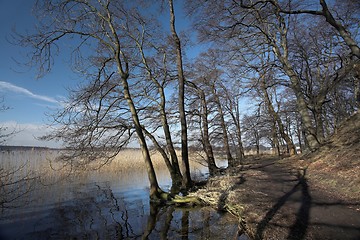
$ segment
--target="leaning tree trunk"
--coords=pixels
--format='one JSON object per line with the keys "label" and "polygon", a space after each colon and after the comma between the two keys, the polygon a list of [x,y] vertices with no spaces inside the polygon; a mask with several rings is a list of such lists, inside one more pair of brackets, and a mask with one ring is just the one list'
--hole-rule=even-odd
{"label": "leaning tree trunk", "polygon": [[315,150],[319,147],[319,143],[316,136],[316,132],[313,126],[312,120],[308,111],[307,105],[305,100],[301,89],[299,80],[295,73],[292,69],[286,69],[291,81],[291,85],[296,97],[297,107],[299,112],[302,119],[304,129],[305,133],[305,137],[307,141],[309,147],[311,151]]}
{"label": "leaning tree trunk", "polygon": [[171,135],[170,128],[168,122],[165,105],[166,105],[165,96],[164,90],[162,86],[158,86],[158,91],[160,95],[161,101],[161,111],[160,109],[161,116],[161,120],[167,147],[167,149],[169,152],[171,160],[172,170],[171,169],[172,177],[172,192],[176,192],[181,188],[182,176],[180,169],[177,155],[174,146]]}
{"label": "leaning tree trunk", "polygon": [[228,166],[230,167],[234,167],[235,165],[234,159],[231,154],[228,137],[226,124],[225,122],[224,115],[220,101],[219,97],[217,93],[214,84],[212,87],[212,91],[214,95],[215,102],[219,113],[220,123],[222,129],[223,135],[223,141],[224,147],[226,154],[228,162]]}
{"label": "leaning tree trunk", "polygon": [[207,162],[210,175],[214,175],[218,169],[216,165],[212,147],[210,141],[209,132],[208,115],[208,111],[207,104],[204,91],[202,90],[198,90],[200,94],[201,101],[202,115],[201,120],[202,118],[203,137],[203,141],[205,153],[207,158]]}
{"label": "leaning tree trunk", "polygon": [[[159,187],[155,172],[154,167],[151,160],[150,154],[143,131],[138,115],[137,110],[133,101],[130,93],[128,81],[129,73],[129,64],[127,61],[127,59],[122,51],[119,38],[120,39],[114,26],[111,18],[107,19],[110,30],[114,39],[114,46],[115,54],[114,58],[116,62],[117,66],[117,70],[120,76],[121,83],[123,88],[124,99],[127,101],[132,117],[133,122],[140,146],[145,163],[146,168],[150,185],[150,199],[160,199],[163,192]],[[123,58],[124,62],[120,59]]]}
{"label": "leaning tree trunk", "polygon": [[327,4],[325,0],[320,0],[320,3],[322,7],[322,12],[325,17],[326,21],[335,28],[343,39],[350,49],[353,55],[358,59],[360,59],[360,49],[357,43],[351,36],[351,35],[343,25],[339,22],[335,20],[335,19],[328,8]]}
{"label": "leaning tree trunk", "polygon": [[[164,90],[164,86],[158,82],[151,69],[145,56],[145,55],[142,43],[137,41],[137,45],[140,51],[143,63],[151,81],[156,85],[160,98],[159,109],[160,113],[160,117],[166,141],[166,147],[170,155],[171,163],[168,157],[164,150],[158,143],[154,136],[145,129],[144,130],[147,136],[151,139],[158,150],[162,155],[164,159],[170,173],[172,181],[172,193],[178,193],[178,188],[180,191],[182,179],[182,175],[180,169],[177,156],[172,140],[166,110],[166,98]],[[167,71],[164,75],[167,76]]]}
{"label": "leaning tree trunk", "polygon": [[290,156],[294,155],[296,154],[296,150],[295,146],[292,141],[288,134],[286,134],[283,123],[282,123],[281,119],[278,114],[275,110],[273,106],[266,88],[264,79],[262,79],[261,82],[261,88],[264,95],[264,99],[270,114],[272,118],[277,124],[279,128],[279,132],[281,136],[285,141],[289,150]]}
{"label": "leaning tree trunk", "polygon": [[282,35],[281,39],[281,46],[283,50],[282,52],[279,46],[273,43],[271,43],[273,51],[281,63],[284,71],[290,80],[290,86],[294,93],[296,98],[297,108],[300,115],[302,119],[303,127],[305,133],[305,137],[308,144],[308,148],[312,151],[316,150],[319,146],[319,142],[317,141],[316,132],[313,126],[311,117],[310,116],[301,86],[299,77],[294,70],[288,60],[288,51],[286,35],[286,31],[280,34]]}
{"label": "leaning tree trunk", "polygon": [[181,178],[176,170],[165,151],[160,145],[156,139],[150,132],[145,129],[143,129],[144,132],[153,143],[158,152],[161,154],[169,171],[172,182],[171,192],[172,194],[176,194],[179,193],[181,185]]}
{"label": "leaning tree trunk", "polygon": [[142,154],[144,158],[150,184],[150,198],[153,199],[161,199],[161,195],[162,191],[159,186],[158,183],[153,165],[151,159],[150,154],[145,138],[142,127],[140,123],[138,115],[135,106],[131,97],[127,80],[127,74],[125,74],[126,76],[121,77],[123,88],[124,98],[126,99],[131,112],[133,121],[142,153]]}
{"label": "leaning tree trunk", "polygon": [[173,1],[169,0],[170,16],[170,25],[174,43],[176,51],[176,58],[178,75],[179,91],[178,97],[179,105],[180,120],[181,130],[181,147],[183,167],[183,187],[188,190],[192,186],[192,182],[190,174],[190,169],[188,153],[188,146],[187,127],[185,109],[185,79],[183,71],[182,54],[181,49],[181,45],[180,40],[177,34],[175,26],[175,16],[174,12]]}

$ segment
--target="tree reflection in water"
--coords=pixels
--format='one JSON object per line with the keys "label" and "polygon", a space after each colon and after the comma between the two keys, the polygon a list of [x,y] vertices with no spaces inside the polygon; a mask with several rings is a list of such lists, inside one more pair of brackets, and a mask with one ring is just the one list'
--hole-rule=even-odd
{"label": "tree reflection in water", "polygon": [[154,204],[149,204],[148,193],[146,189],[139,189],[116,192],[114,193],[109,183],[99,184],[84,184],[72,191],[73,199],[68,201],[57,203],[42,214],[40,218],[35,218],[31,221],[19,221],[11,223],[17,225],[26,224],[28,225],[22,233],[17,230],[21,228],[13,227],[13,235],[6,235],[12,238],[39,239],[153,239],[225,239],[234,237],[237,230],[236,221],[229,216],[218,213],[210,208],[180,208],[173,206],[161,206]]}
{"label": "tree reflection in water", "polygon": [[[126,168],[123,163],[115,162],[97,171],[76,171],[71,175],[61,167],[56,171],[49,167],[49,159],[55,159],[60,152],[56,150],[31,150],[3,152],[0,155],[0,169],[22,169],[26,171],[12,171],[20,176],[24,181],[19,184],[14,184],[9,196],[18,200],[12,203],[12,208],[3,208],[0,212],[0,239],[141,239],[232,239],[237,231],[237,221],[230,216],[218,213],[210,208],[181,208],[173,206],[160,206],[149,203],[149,189],[146,189],[147,183],[146,171],[136,165]],[[172,184],[165,166],[159,165],[157,169],[158,180],[163,189]],[[206,173],[199,166],[194,165],[193,172],[198,172],[201,176]],[[29,178],[28,172],[36,172],[40,178]],[[25,196],[20,189],[30,189]],[[19,168],[25,161],[27,168]],[[136,151],[129,151],[133,157]],[[0,200],[5,197],[0,194]],[[32,188],[23,188],[28,186]],[[138,162],[142,162],[141,158]]]}

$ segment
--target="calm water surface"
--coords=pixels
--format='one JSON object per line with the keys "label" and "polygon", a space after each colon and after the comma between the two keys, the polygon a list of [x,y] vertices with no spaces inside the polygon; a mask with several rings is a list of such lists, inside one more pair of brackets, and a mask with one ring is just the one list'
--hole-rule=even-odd
{"label": "calm water surface", "polygon": [[[173,206],[158,207],[149,203],[147,175],[144,171],[138,168],[104,172],[95,171],[68,176],[62,181],[55,181],[51,184],[46,184],[42,181],[38,181],[32,191],[27,195],[22,204],[17,203],[16,207],[3,210],[0,216],[0,239],[132,239],[234,239],[237,231],[237,224],[235,219],[228,214],[219,213],[208,207],[196,208],[181,208]],[[157,174],[161,187],[167,191],[171,183],[166,170],[157,168]],[[2,152],[0,160],[3,165],[11,158],[19,160],[22,155]],[[36,161],[43,161],[50,156],[44,153],[40,154],[36,153]],[[31,169],[36,168],[32,165]]]}

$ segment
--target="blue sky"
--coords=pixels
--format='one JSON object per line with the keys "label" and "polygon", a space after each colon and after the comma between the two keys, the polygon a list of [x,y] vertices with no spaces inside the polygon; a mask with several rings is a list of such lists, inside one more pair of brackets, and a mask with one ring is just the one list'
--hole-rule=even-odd
{"label": "blue sky", "polygon": [[[60,144],[49,142],[41,142],[35,138],[41,136],[48,131],[47,126],[50,120],[47,114],[52,112],[61,106],[60,101],[66,97],[68,93],[66,89],[73,87],[79,82],[78,75],[72,72],[68,66],[65,59],[56,59],[55,65],[51,73],[40,79],[36,78],[36,70],[17,64],[16,61],[23,62],[26,56],[27,50],[9,43],[13,29],[21,33],[31,32],[37,22],[32,13],[32,8],[35,0],[0,0],[0,44],[1,48],[0,61],[0,99],[2,99],[2,104],[10,109],[0,112],[0,126],[15,129],[19,132],[7,141],[7,145],[18,145],[56,147]],[[177,24],[180,30],[188,22],[181,19],[178,14]],[[193,57],[199,50],[192,48],[191,57]],[[175,11],[179,10],[178,5]]]}
{"label": "blue sky", "polygon": [[67,96],[66,88],[72,85],[76,82],[76,76],[71,72],[66,64],[56,64],[53,72],[40,79],[36,79],[36,71],[27,67],[18,65],[16,61],[23,61],[27,50],[14,45],[9,42],[14,29],[20,32],[31,31],[35,24],[35,19],[32,14],[33,0],[0,0],[0,44],[1,48],[0,61],[0,96],[2,100],[2,104],[10,109],[0,112],[0,125],[9,129],[15,129],[19,132],[9,139],[7,143],[9,145],[48,146],[52,147],[58,145],[50,142],[41,142],[33,138],[43,135],[47,130],[45,125],[50,122],[46,114],[60,106],[60,100]]}

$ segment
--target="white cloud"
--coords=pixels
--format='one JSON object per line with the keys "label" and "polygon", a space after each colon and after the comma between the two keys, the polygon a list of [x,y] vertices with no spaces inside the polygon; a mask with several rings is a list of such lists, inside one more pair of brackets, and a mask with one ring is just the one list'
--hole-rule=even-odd
{"label": "white cloud", "polygon": [[0,126],[6,128],[8,132],[16,131],[17,132],[6,140],[5,145],[14,146],[28,146],[51,147],[56,148],[61,147],[61,143],[54,141],[42,141],[38,139],[38,138],[47,134],[52,130],[45,124],[39,124],[27,123],[21,124],[13,121],[4,122],[0,123]]}
{"label": "white cloud", "polygon": [[51,97],[36,94],[32,92],[25,88],[17,86],[7,82],[1,81],[0,82],[0,91],[6,92],[11,91],[11,92],[21,94],[31,98],[40,100],[51,103],[60,104],[59,101]]}

